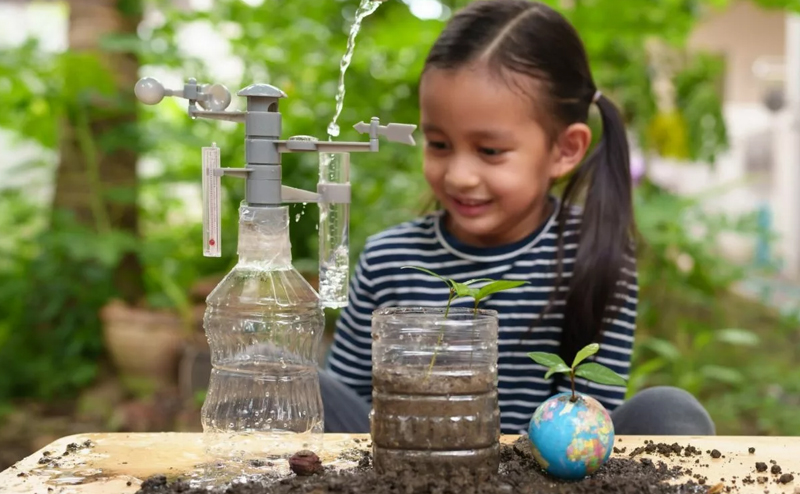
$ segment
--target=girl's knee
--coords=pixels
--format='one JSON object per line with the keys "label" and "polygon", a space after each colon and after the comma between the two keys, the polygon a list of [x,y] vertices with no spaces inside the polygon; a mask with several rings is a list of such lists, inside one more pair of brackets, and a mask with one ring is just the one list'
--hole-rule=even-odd
{"label": "girl's knee", "polygon": [[639,392],[631,398],[631,401],[640,401],[649,405],[658,406],[675,406],[691,408],[696,408],[705,411],[697,399],[690,393],[680,388],[668,386],[654,386],[656,387],[647,388]]}
{"label": "girl's knee", "polygon": [[618,434],[669,435],[715,435],[715,425],[708,413],[699,401],[691,394],[680,388],[665,386],[659,386],[642,390],[615,411],[612,415]]}

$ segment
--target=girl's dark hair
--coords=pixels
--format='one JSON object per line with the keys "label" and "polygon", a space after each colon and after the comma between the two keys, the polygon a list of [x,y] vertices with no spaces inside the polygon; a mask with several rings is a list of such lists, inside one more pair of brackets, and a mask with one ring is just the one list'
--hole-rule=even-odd
{"label": "girl's dark hair", "polygon": [[[532,78],[531,84],[521,88],[529,94],[536,113],[544,123],[552,143],[567,125],[588,120],[589,109],[597,93],[583,44],[575,30],[563,16],[546,5],[526,0],[479,0],[468,5],[453,17],[432,48],[426,60],[425,69],[456,69],[475,63],[483,63],[496,75],[518,85],[518,79],[508,77],[518,73]],[[558,212],[559,226],[559,256],[557,286],[563,284],[564,227],[580,194],[585,191],[577,257],[565,300],[561,355],[568,363],[582,346],[598,340],[613,297],[621,280],[626,257],[632,255],[633,219],[628,144],[623,119],[614,104],[603,95],[596,100],[602,119],[603,135],[595,150],[572,175],[565,186]],[[548,311],[560,290],[555,288]]]}

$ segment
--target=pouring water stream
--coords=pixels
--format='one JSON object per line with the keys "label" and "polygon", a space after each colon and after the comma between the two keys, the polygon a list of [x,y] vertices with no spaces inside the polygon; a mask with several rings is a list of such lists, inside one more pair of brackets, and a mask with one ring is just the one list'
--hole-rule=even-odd
{"label": "pouring water stream", "polygon": [[334,137],[338,137],[340,133],[340,128],[336,122],[342,111],[345,94],[345,74],[351,62],[355,45],[355,39],[360,29],[363,20],[377,9],[385,0],[362,0],[356,12],[354,20],[349,34],[346,51],[340,63],[340,71],[336,101],[336,109],[332,120],[327,129],[329,140]]}

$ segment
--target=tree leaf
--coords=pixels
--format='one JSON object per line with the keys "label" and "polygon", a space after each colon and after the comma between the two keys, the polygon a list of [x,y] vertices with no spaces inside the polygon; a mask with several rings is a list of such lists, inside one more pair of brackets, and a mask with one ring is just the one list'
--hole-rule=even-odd
{"label": "tree leaf", "polygon": [[715,335],[717,340],[728,344],[740,346],[756,346],[759,344],[760,340],[759,336],[753,332],[745,329],[731,328],[718,330]]}
{"label": "tree leaf", "polygon": [[658,338],[650,338],[642,342],[642,346],[649,349],[667,361],[672,362],[678,361],[682,356],[680,350],[672,343],[666,340]]}
{"label": "tree leaf", "polygon": [[732,368],[715,365],[705,365],[700,369],[700,373],[707,379],[716,381],[735,386],[741,384],[745,381],[745,377],[739,370]]}
{"label": "tree leaf", "polygon": [[574,368],[580,363],[588,357],[595,354],[599,351],[600,346],[596,342],[586,346],[579,351],[576,355],[573,361],[572,366]]}
{"label": "tree leaf", "polygon": [[555,366],[551,367],[545,375],[544,379],[548,379],[555,373],[567,373],[567,374],[571,372],[571,368],[564,364],[556,364]]}
{"label": "tree leaf", "polygon": [[498,280],[484,286],[478,291],[477,298],[481,299],[493,293],[499,292],[505,290],[510,289],[529,283],[526,281]]}
{"label": "tree leaf", "polygon": [[625,386],[627,381],[618,374],[607,367],[597,363],[585,363],[576,368],[575,375],[600,384],[609,385]]}
{"label": "tree leaf", "polygon": [[535,362],[548,368],[552,368],[561,365],[567,368],[566,364],[561,357],[555,354],[544,352],[531,352],[527,355],[535,361]]}

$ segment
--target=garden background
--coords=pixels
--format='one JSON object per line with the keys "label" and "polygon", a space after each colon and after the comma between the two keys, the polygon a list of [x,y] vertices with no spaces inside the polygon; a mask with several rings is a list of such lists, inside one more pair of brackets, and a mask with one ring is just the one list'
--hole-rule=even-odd
{"label": "garden background", "polygon": [[[140,76],[155,76],[174,89],[186,78],[223,83],[233,92],[253,82],[269,82],[289,94],[282,104],[284,135],[314,135],[323,139],[332,117],[340,65],[357,0],[208,0],[114,0],[39,2],[0,2],[0,26],[28,25],[30,33],[0,43],[0,123],[5,151],[0,159],[0,354],[0,470],[59,436],[86,431],[199,430],[199,412],[209,368],[201,322],[204,296],[235,263],[237,206],[243,197],[242,181],[224,179],[222,258],[203,258],[200,201],[200,148],[215,142],[221,148],[223,166],[241,166],[244,152],[242,126],[187,118],[185,101],[168,98],[153,108],[136,103],[132,89]],[[733,144],[724,112],[726,58],[688,46],[698,24],[745,3],[761,12],[785,15],[798,4],[790,0],[547,1],[573,20],[587,46],[598,86],[624,110],[634,147],[636,217],[641,235],[639,259],[641,300],[630,392],[661,383],[679,386],[698,396],[716,421],[719,434],[799,435],[800,427],[800,333],[795,292],[774,293],[753,280],[779,280],[788,287],[796,286],[770,248],[775,237],[759,203],[744,204],[736,213],[708,206],[707,198],[724,192],[719,188],[686,195],[656,179],[665,163],[718,171]],[[385,122],[418,122],[417,79],[425,55],[450,12],[466,0],[393,0],[365,19],[347,75],[341,139],[361,140],[351,125],[375,115]],[[422,197],[421,149],[383,143],[381,153],[352,156],[351,255],[355,260],[367,236],[416,214]],[[313,283],[317,267],[317,207],[292,205],[291,237],[295,264]],[[317,178],[316,155],[284,155],[284,184],[314,191]],[[751,256],[730,255],[733,241],[755,246]],[[768,86],[764,104],[784,105],[783,94]]]}

